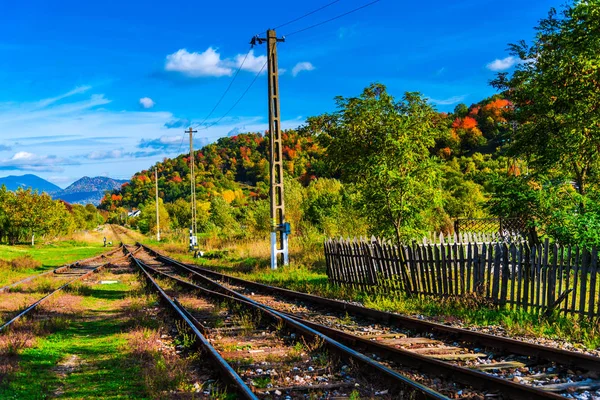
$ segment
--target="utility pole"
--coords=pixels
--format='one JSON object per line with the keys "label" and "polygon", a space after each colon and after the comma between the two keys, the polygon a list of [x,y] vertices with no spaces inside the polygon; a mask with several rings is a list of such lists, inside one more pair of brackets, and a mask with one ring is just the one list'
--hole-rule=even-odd
{"label": "utility pole", "polygon": [[157,172],[158,166],[156,166],[154,170],[155,174],[155,183],[156,203],[156,210],[157,230],[157,241],[161,242],[160,241],[160,231],[159,210],[159,206],[158,185],[158,177]]}
{"label": "utility pole", "polygon": [[190,238],[190,251],[197,252],[197,232],[196,209],[196,192],[195,177],[194,173],[195,165],[193,145],[193,134],[197,132],[191,126],[188,131],[189,135],[190,153],[190,174],[191,196],[191,215]]}
{"label": "utility pole", "polygon": [[276,269],[279,260],[285,265],[289,265],[288,244],[288,236],[290,232],[290,224],[285,222],[284,193],[282,145],[280,121],[280,111],[277,50],[277,42],[285,42],[284,38],[277,38],[275,30],[267,30],[267,38],[253,37],[251,45],[267,43],[268,81],[269,120],[270,164],[271,236],[271,268]]}

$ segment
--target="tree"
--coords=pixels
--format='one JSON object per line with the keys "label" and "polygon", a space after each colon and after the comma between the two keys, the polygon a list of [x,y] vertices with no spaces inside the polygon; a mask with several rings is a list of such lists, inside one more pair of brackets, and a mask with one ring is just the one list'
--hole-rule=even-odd
{"label": "tree", "polygon": [[[156,207],[156,203],[154,199],[152,199],[141,208],[141,215],[137,223],[140,230],[144,233],[148,233],[157,234]],[[170,223],[169,213],[165,207],[161,198],[159,198],[159,220],[161,232],[169,229]]]}
{"label": "tree", "polygon": [[329,123],[322,138],[325,143],[331,169],[339,172],[343,180],[357,186],[360,192],[360,199],[363,209],[377,231],[384,234],[393,234],[398,242],[410,238],[424,229],[423,211],[440,202],[436,188],[438,184],[438,164],[430,154],[440,133],[436,122],[438,115],[419,93],[405,93],[401,101],[396,101],[381,84],[373,84],[364,90],[360,97],[347,98],[339,97],[335,99],[340,110],[329,118],[321,118]]}
{"label": "tree", "polygon": [[453,112],[455,116],[459,118],[463,118],[467,116],[469,112],[469,108],[463,103],[460,103],[455,107]]}
{"label": "tree", "polygon": [[[577,1],[559,13],[552,9],[547,18],[540,21],[536,37],[530,46],[524,41],[510,45],[511,54],[519,60],[511,77],[501,72],[491,84],[502,90],[515,107],[515,116],[519,126],[511,147],[513,154],[526,156],[539,173],[559,172],[567,180],[574,180],[579,194],[585,195],[589,184],[598,183],[598,166],[600,147],[600,64],[597,57],[600,52],[600,3],[596,1]],[[585,209],[581,201],[581,213]]]}

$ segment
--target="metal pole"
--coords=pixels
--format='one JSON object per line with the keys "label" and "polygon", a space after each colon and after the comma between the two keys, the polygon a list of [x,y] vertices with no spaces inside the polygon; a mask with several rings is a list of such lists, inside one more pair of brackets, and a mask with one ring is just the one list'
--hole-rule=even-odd
{"label": "metal pole", "polygon": [[190,250],[195,251],[195,241],[197,233],[196,208],[196,198],[195,177],[194,173],[195,165],[193,145],[193,134],[197,132],[190,127],[188,131],[189,133],[190,157],[190,177],[191,199],[191,211],[190,240]]}
{"label": "metal pole", "polygon": [[161,241],[160,235],[160,231],[159,210],[159,203],[158,188],[158,184],[157,165],[154,170],[155,174],[155,182],[156,202],[156,209],[157,237],[157,241]]}
{"label": "metal pole", "polygon": [[271,268],[276,270],[279,257],[285,266],[289,264],[288,249],[288,231],[285,222],[282,144],[280,121],[280,112],[277,51],[277,41],[283,42],[285,39],[277,39],[275,30],[267,30],[267,37],[268,78],[269,106],[270,173],[271,226]]}

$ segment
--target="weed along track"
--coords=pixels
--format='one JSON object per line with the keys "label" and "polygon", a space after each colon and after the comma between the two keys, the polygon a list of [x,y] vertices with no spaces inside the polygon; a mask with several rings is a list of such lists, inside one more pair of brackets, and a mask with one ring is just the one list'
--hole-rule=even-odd
{"label": "weed along track", "polygon": [[259,306],[299,322],[367,355],[452,397],[475,397],[499,395],[503,398],[575,398],[581,393],[598,388],[600,384],[595,378],[600,370],[600,359],[583,353],[572,352],[447,326],[374,310],[343,302],[253,283],[175,261],[145,247],[146,255],[167,270],[170,275],[190,280],[199,285]]}
{"label": "weed along track", "polygon": [[121,262],[130,256],[123,254],[122,247],[109,252],[56,269],[47,273],[35,275],[3,288],[0,292],[0,331],[5,330],[17,321],[33,312],[43,303],[62,291],[67,291],[75,282],[85,280],[93,274],[112,264]]}
{"label": "weed along track", "polygon": [[443,399],[448,397],[410,377],[375,361],[297,321],[288,316],[253,302],[210,289],[207,284],[198,285],[191,282],[189,273],[182,273],[176,265],[156,258],[146,251],[140,251],[133,257],[145,277],[161,294],[164,300],[188,325],[207,352],[227,377],[232,388],[245,398],[271,398],[275,399],[310,398],[380,398],[384,399],[411,398]]}

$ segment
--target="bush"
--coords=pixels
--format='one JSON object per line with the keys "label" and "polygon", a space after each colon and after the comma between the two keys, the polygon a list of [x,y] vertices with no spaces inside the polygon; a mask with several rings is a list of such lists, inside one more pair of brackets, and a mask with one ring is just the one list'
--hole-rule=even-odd
{"label": "bush", "polygon": [[10,261],[11,270],[20,271],[39,268],[43,265],[40,262],[27,255],[24,256],[20,256]]}

